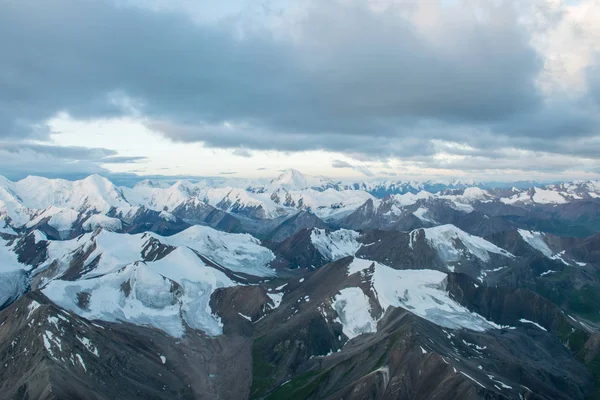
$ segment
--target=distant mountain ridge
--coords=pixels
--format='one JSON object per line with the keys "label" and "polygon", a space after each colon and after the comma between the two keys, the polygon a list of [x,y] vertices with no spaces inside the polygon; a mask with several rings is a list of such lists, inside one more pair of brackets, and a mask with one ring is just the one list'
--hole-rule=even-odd
{"label": "distant mountain ridge", "polygon": [[578,181],[526,188],[491,189],[473,182],[454,181],[448,184],[433,182],[392,181],[348,184],[332,181],[322,177],[309,177],[295,170],[289,170],[267,183],[234,179],[224,180],[178,181],[171,185],[158,181],[144,180],[132,187],[119,187],[101,176],[93,175],[78,181],[29,177],[16,182],[0,178],[0,230],[31,229],[38,226],[46,226],[60,237],[69,237],[69,232],[90,231],[98,227],[114,230],[140,231],[139,224],[165,225],[161,233],[168,233],[171,225],[183,227],[187,224],[201,223],[227,230],[259,234],[267,226],[255,227],[250,221],[282,221],[300,212],[308,212],[331,226],[356,228],[411,229],[443,223],[453,223],[452,213],[471,213],[477,210],[489,215],[519,215],[520,211],[534,212],[534,206],[560,205],[560,217],[585,210],[590,214],[600,202],[600,181]]}

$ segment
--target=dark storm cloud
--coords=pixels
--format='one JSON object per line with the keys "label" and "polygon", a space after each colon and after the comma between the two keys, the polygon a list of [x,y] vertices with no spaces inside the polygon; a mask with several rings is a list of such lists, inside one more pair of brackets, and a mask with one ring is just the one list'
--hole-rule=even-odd
{"label": "dark storm cloud", "polygon": [[[250,29],[234,18],[207,25],[198,24],[175,12],[150,11],[104,0],[5,1],[0,4],[0,136],[44,138],[45,131],[38,125],[61,110],[81,119],[121,115],[135,110],[143,115],[149,126],[175,141],[189,142],[202,141],[208,146],[237,149],[237,155],[249,155],[248,149],[267,149],[290,151],[324,149],[367,158],[427,159],[437,151],[431,140],[455,141],[476,147],[475,151],[492,153],[497,142],[518,143],[518,148],[536,150],[540,141],[549,152],[561,152],[565,142],[598,134],[598,119],[589,104],[545,100],[534,83],[543,65],[510,5],[490,6],[483,22],[456,12],[443,17],[435,38],[429,37],[395,12],[374,13],[362,2],[310,1],[301,19],[290,21],[299,32],[296,39],[254,26]],[[573,147],[574,154],[587,149]]]}

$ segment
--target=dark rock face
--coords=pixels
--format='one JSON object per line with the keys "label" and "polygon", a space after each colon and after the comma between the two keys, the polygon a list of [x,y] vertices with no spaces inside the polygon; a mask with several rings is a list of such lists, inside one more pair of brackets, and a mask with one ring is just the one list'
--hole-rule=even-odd
{"label": "dark rock face", "polygon": [[600,200],[583,200],[562,204],[548,204],[524,206],[513,206],[501,205],[496,202],[488,203],[479,203],[474,207],[487,215],[493,215],[509,223],[515,228],[519,228],[546,232],[561,236],[585,237],[600,232]]}
{"label": "dark rock face", "polygon": [[268,234],[268,239],[273,242],[281,242],[297,233],[298,232],[304,229],[311,228],[326,228],[329,226],[316,216],[308,211],[302,211],[285,220]]}
{"label": "dark rock face", "polygon": [[132,234],[150,231],[165,236],[171,235],[182,231],[191,226],[176,216],[174,220],[166,219],[160,216],[160,212],[152,210],[146,209],[142,207],[138,211],[132,218],[127,217],[117,214],[109,214],[109,216],[117,217],[123,221],[122,232]]}
{"label": "dark rock face", "polygon": [[307,228],[301,230],[293,236],[279,243],[264,243],[270,247],[277,257],[272,264],[273,267],[282,269],[285,268],[289,269],[306,268],[317,268],[325,264],[328,260],[316,249],[311,240],[312,228]]}
{"label": "dark rock face", "polygon": [[394,205],[392,200],[388,198],[377,208],[371,198],[353,212],[336,223],[341,227],[356,230],[377,229],[407,231],[423,227],[426,225],[411,212],[416,210],[417,206],[405,209],[401,215],[396,215],[392,216],[388,215],[390,210]]}
{"label": "dark rock face", "polygon": [[[339,226],[347,229],[363,230],[374,229],[407,231],[435,225],[452,224],[469,233],[480,236],[486,236],[519,228],[547,232],[560,236],[585,237],[600,232],[600,199],[574,201],[563,204],[527,204],[509,205],[496,200],[471,202],[472,211],[458,211],[450,201],[439,198],[421,199],[408,206],[396,206],[392,197],[385,197],[377,207],[371,199],[367,201],[353,212],[335,223]],[[421,207],[426,208],[429,220],[421,220],[412,213]],[[395,213],[390,212],[395,207]]]}
{"label": "dark rock face", "polygon": [[[174,338],[154,329],[127,324],[89,321],[56,307],[38,292],[29,293],[0,313],[0,359],[9,366],[0,371],[1,389],[6,398],[185,399],[214,398],[232,399],[255,398],[282,399],[428,399],[433,398],[456,399],[583,399],[593,391],[593,377],[577,357],[591,366],[598,361],[598,335],[587,332],[582,324],[573,322],[555,305],[530,290],[479,286],[465,274],[449,274],[447,288],[456,301],[500,324],[512,325],[515,329],[494,329],[483,332],[446,329],[401,308],[390,308],[384,314],[366,276],[372,273],[373,265],[363,274],[348,275],[348,266],[354,258],[346,257],[299,277],[218,289],[211,297],[210,307],[223,323],[223,335],[211,338],[189,327],[183,338]],[[358,336],[349,341],[332,306],[333,299],[340,290],[349,287],[359,288],[368,296],[373,315],[378,315],[377,332]],[[153,257],[169,250],[149,241],[147,255]],[[519,321],[524,318],[539,324],[549,332]],[[282,304],[274,304],[272,293],[282,293]],[[86,307],[83,293],[80,306]]]}
{"label": "dark rock face", "polygon": [[228,213],[203,202],[188,201],[188,202],[182,204],[173,210],[172,214],[191,224],[197,224],[206,225],[222,231],[231,232],[238,232],[241,228],[241,224],[237,218]]}
{"label": "dark rock face", "polygon": [[250,346],[246,337],[232,335],[211,339],[196,333],[177,339],[155,330],[122,323],[112,324],[88,321],[57,308],[41,296],[28,295],[0,313],[0,356],[7,367],[0,371],[0,382],[1,397],[8,399],[150,399],[247,398],[251,384],[250,357]]}
{"label": "dark rock face", "polygon": [[[592,389],[592,378],[587,370],[556,337],[539,329],[522,324],[518,328],[476,332],[465,330],[449,330],[422,319],[403,309],[390,309],[378,323],[377,333],[358,336],[347,343],[339,323],[327,318],[327,302],[340,288],[361,285],[352,277],[348,277],[345,270],[349,260],[345,259],[327,265],[316,271],[303,283],[288,290],[281,306],[256,324],[253,351],[254,375],[251,398],[284,399],[294,398],[313,399],[361,399],[365,398],[388,399],[427,399],[431,398],[474,399],[534,398],[539,399],[583,399]],[[546,307],[540,315],[551,314],[557,308],[540,300]],[[297,301],[305,294],[310,295],[310,302]]]}
{"label": "dark rock face", "polygon": [[570,252],[574,258],[586,262],[598,265],[600,262],[600,235],[595,235],[579,240],[573,240],[570,248]]}
{"label": "dark rock face", "polygon": [[[30,231],[37,228],[50,239],[74,238],[83,233],[83,224],[90,214],[82,214],[69,232],[58,232],[43,219],[36,226],[0,236],[26,268],[0,276],[0,398],[15,399],[248,399],[583,399],[600,398],[600,238],[598,226],[599,201],[590,199],[559,205],[508,205],[497,201],[472,203],[473,212],[458,211],[445,199],[422,199],[392,215],[393,199],[384,197],[378,207],[370,200],[340,220],[323,221],[290,196],[280,192],[276,203],[303,210],[276,219],[265,219],[264,210],[225,202],[220,207],[235,212],[236,216],[202,202],[188,202],[169,212],[173,219],[142,207],[135,215],[109,214],[123,223],[121,233],[152,232],[169,236],[197,223],[230,232],[251,232],[277,255],[271,266],[280,274],[272,279],[234,272],[193,250],[206,266],[222,272],[236,285],[215,290],[210,299],[210,312],[219,318],[224,333],[214,338],[187,326],[184,337],[175,338],[150,327],[87,320],[55,306],[39,290],[58,273],[67,284],[84,279],[84,275],[97,267],[103,255],[92,256],[97,247],[93,241],[74,249],[64,261],[45,264],[53,247]],[[329,229],[335,226],[360,229],[358,258],[379,262],[397,270],[432,269],[446,273],[445,289],[454,301],[499,326],[488,330],[448,329],[412,313],[410,307],[382,309],[372,281],[374,264],[359,274],[347,275],[352,256],[329,263],[309,239],[314,228]],[[428,241],[422,228],[450,223],[511,253],[514,257],[491,253],[488,260],[476,257],[463,242],[452,237],[443,242],[455,250],[456,259],[450,262]],[[377,329],[350,339],[334,305],[334,297],[347,288],[361,289]],[[138,265],[164,259],[176,249],[147,234]],[[548,255],[526,242],[516,229],[545,230],[544,242],[553,254]],[[135,295],[135,281],[126,279],[115,287],[121,297],[131,301]],[[84,290],[74,293],[76,305],[83,310],[91,310],[95,299]],[[185,296],[184,285],[170,281],[171,306]],[[425,220],[414,215],[420,207],[428,209]],[[26,269],[44,266],[34,273]]]}
{"label": "dark rock face", "polygon": [[40,241],[36,242],[34,234],[28,234],[17,241],[15,248],[15,253],[17,254],[19,262],[27,265],[36,266],[42,263],[47,257],[47,249],[48,243],[45,241]]}

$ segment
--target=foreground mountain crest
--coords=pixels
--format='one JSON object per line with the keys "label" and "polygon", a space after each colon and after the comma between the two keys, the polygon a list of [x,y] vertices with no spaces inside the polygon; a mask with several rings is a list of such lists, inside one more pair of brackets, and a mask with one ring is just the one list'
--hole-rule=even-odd
{"label": "foreground mountain crest", "polygon": [[600,220],[600,183],[576,182],[524,188],[488,186],[471,182],[340,182],[289,170],[271,181],[212,180],[167,182],[143,181],[132,187],[118,187],[98,175],[74,182],[32,177],[16,182],[0,179],[0,354],[5,368],[0,371],[3,398],[193,399],[197,398],[340,399],[429,399],[585,399],[600,396]]}

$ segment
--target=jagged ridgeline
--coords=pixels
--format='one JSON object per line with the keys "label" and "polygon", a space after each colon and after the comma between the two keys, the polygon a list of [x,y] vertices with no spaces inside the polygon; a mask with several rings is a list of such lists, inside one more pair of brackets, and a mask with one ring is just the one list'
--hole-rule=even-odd
{"label": "jagged ridgeline", "polygon": [[76,182],[30,177],[15,183],[0,177],[0,365],[0,399],[600,399],[600,182],[585,181],[545,185],[531,183],[493,185],[471,182],[335,181],[290,170],[273,180],[207,179],[191,182],[142,181],[133,187],[120,187],[97,175]]}

